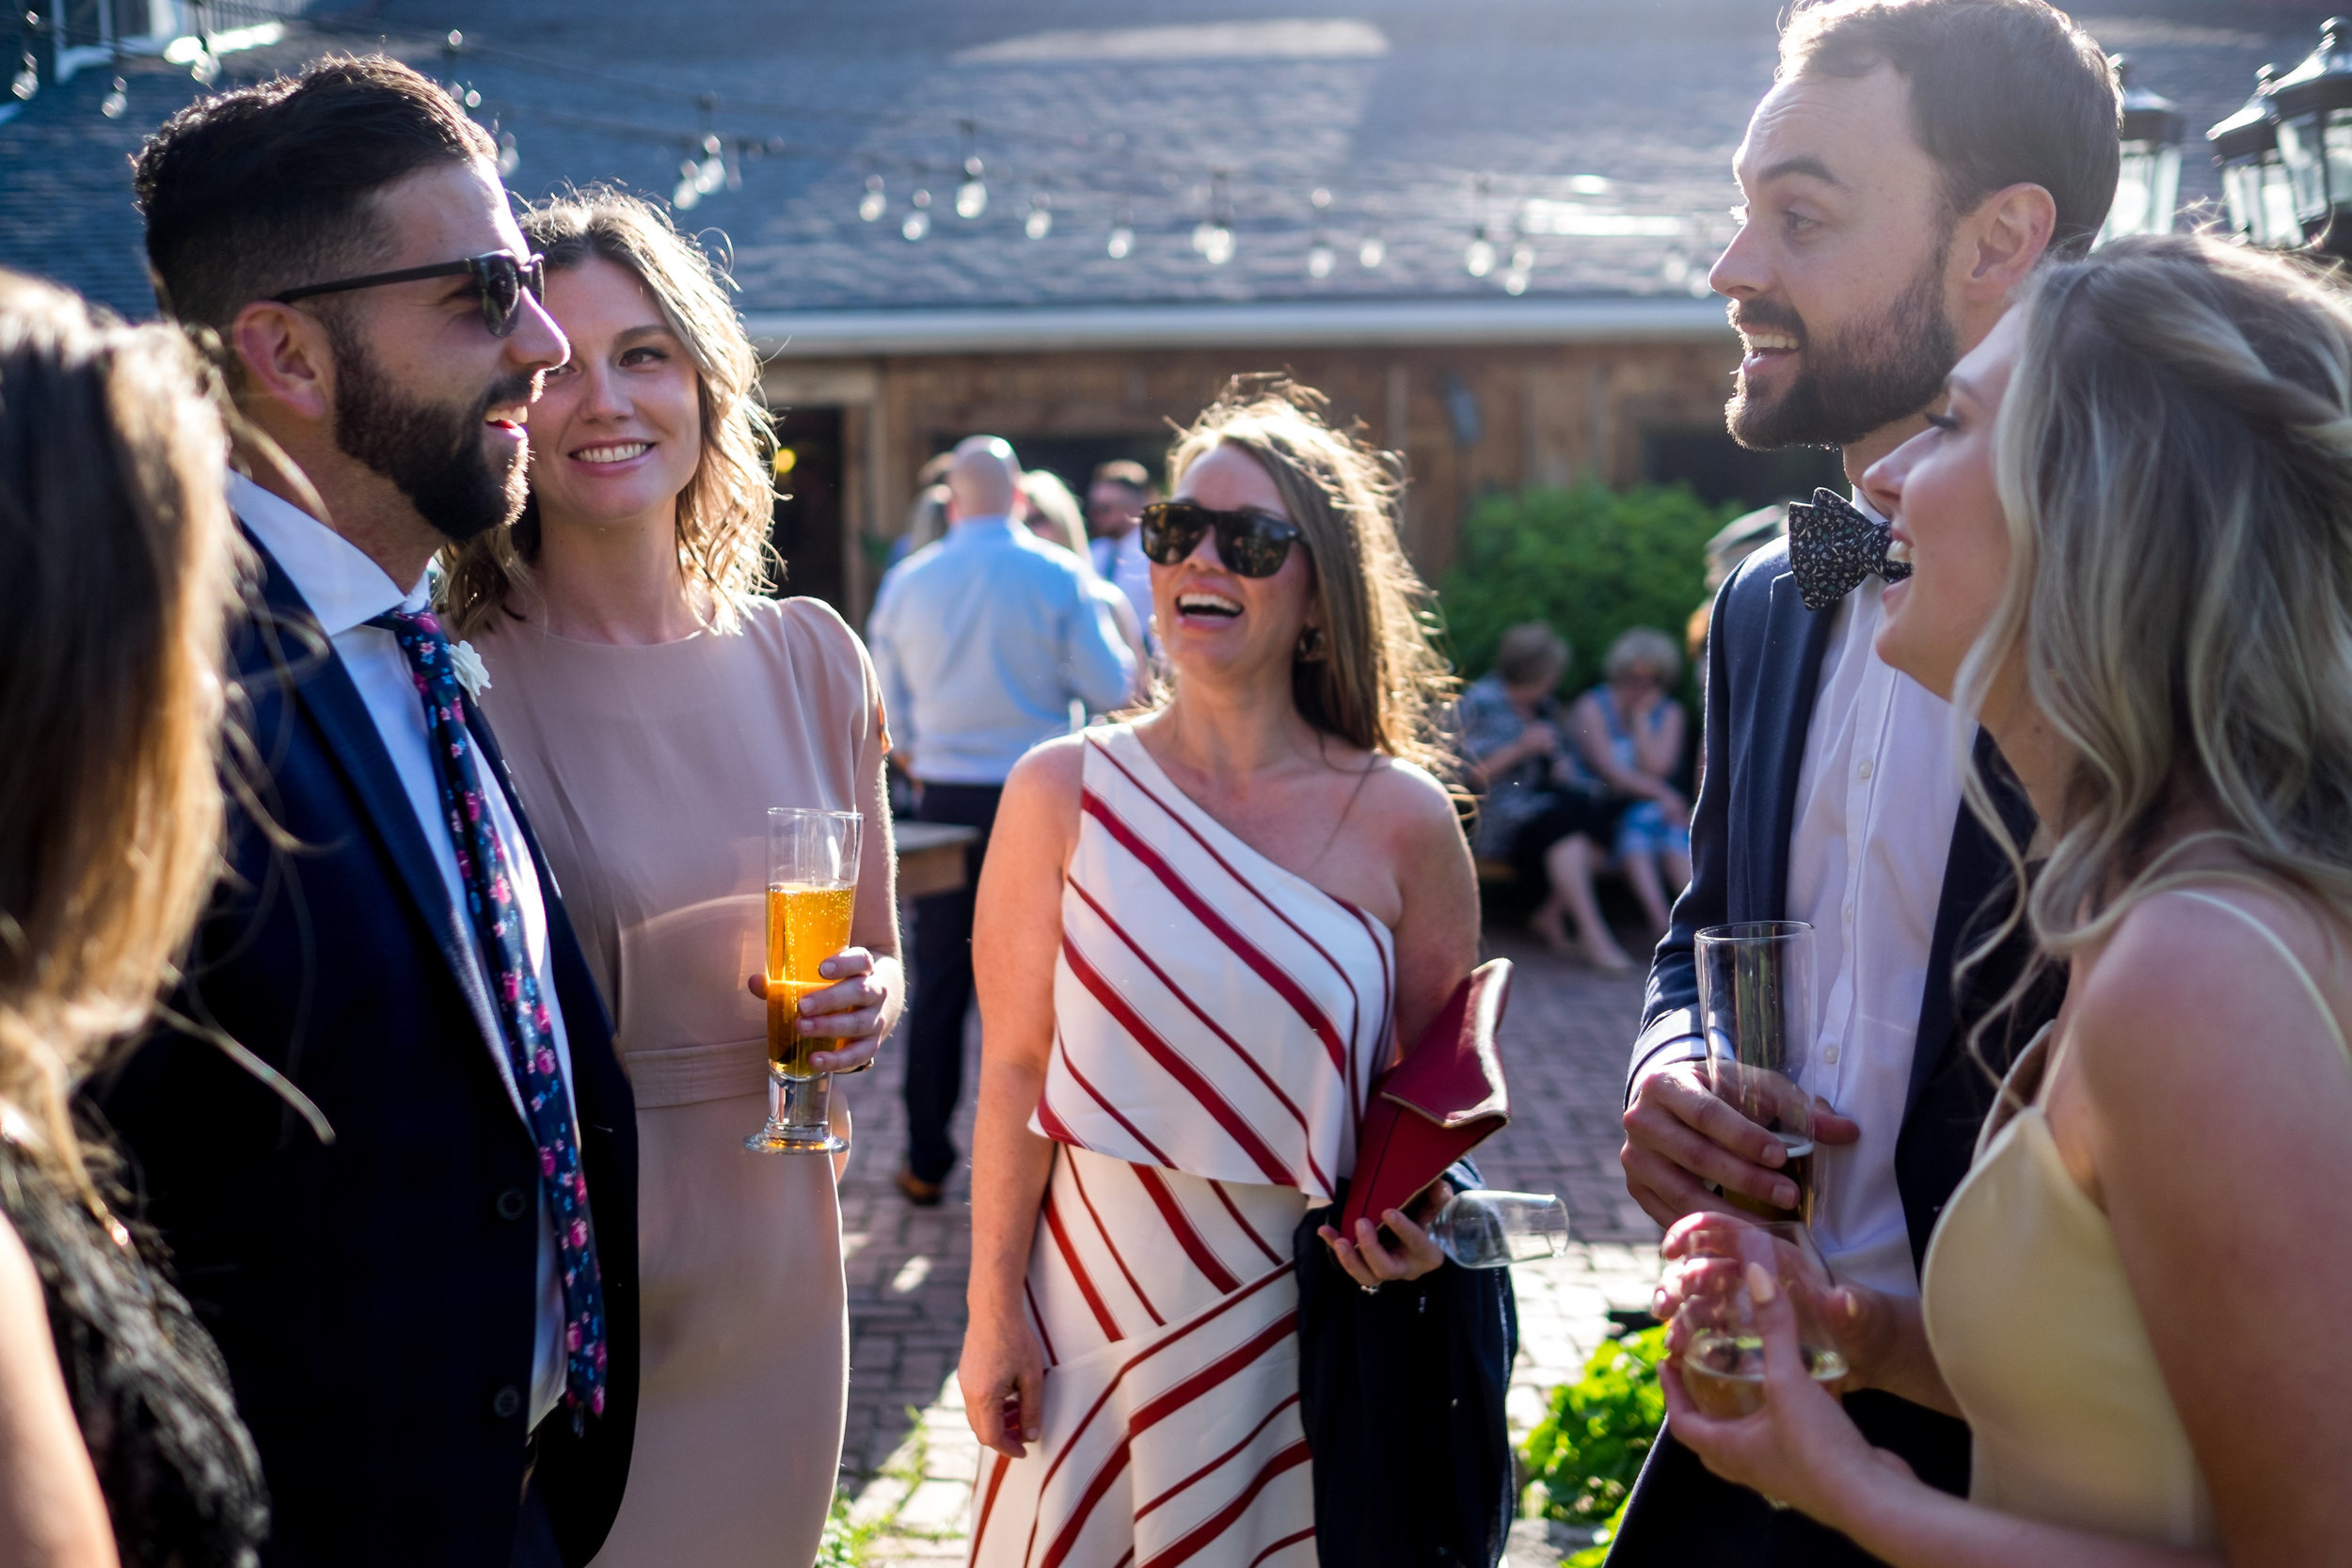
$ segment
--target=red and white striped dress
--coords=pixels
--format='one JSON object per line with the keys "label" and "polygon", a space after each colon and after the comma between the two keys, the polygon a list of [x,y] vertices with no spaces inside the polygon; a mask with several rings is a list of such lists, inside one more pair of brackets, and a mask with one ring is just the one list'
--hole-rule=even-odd
{"label": "red and white striped dress", "polygon": [[971,1561],[981,1568],[1311,1567],[1315,1561],[1309,1459],[1299,1418],[1292,1234],[1302,1214],[1350,1172],[1366,1086],[1391,1053],[1394,942],[1386,926],[1255,852],[1181,793],[1125,725],[1087,731],[1081,823],[1062,901],[1062,943],[1055,973],[1056,1037],[1032,1129],[1057,1144],[1026,1277],[1028,1307],[1046,1354],[1041,1438],[1020,1462],[984,1451],[974,1504]]}

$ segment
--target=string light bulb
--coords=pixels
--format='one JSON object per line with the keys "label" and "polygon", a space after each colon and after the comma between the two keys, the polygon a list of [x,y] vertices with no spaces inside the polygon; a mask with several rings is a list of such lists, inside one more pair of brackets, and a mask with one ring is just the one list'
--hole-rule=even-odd
{"label": "string light bulb", "polygon": [[867,177],[864,193],[858,206],[859,216],[864,222],[872,223],[882,217],[887,210],[884,178],[878,173]]}
{"label": "string light bulb", "polygon": [[1211,224],[1202,253],[1211,265],[1223,265],[1232,260],[1236,250],[1235,237],[1230,226],[1222,222]]}
{"label": "string light bulb", "polygon": [[37,57],[29,49],[23,53],[21,65],[11,80],[11,94],[19,102],[29,102],[38,92],[40,86]]}
{"label": "string light bulb", "polygon": [[502,131],[498,134],[497,143],[498,150],[497,168],[502,178],[512,177],[519,167],[520,160],[516,137],[512,131]]}
{"label": "string light bulb", "polygon": [[191,78],[199,85],[209,87],[219,77],[222,69],[219,57],[212,51],[208,39],[203,40],[192,59],[189,67]]}
{"label": "string light bulb", "polygon": [[1528,272],[1514,267],[1504,275],[1503,285],[1505,293],[1516,297],[1525,293],[1530,281]]}
{"label": "string light bulb", "polygon": [[1336,263],[1336,252],[1327,239],[1318,235],[1311,246],[1308,255],[1308,271],[1311,277],[1320,279],[1329,277]]}
{"label": "string light bulb", "polygon": [[127,82],[122,76],[114,77],[109,91],[101,101],[100,109],[102,116],[110,119],[122,118],[128,107]]}
{"label": "string light bulb", "polygon": [[983,175],[983,165],[975,149],[976,126],[974,121],[967,119],[959,122],[965,153],[961,166],[964,177],[955,195],[955,210],[960,217],[968,220],[977,219],[985,212],[988,202],[988,193]]}
{"label": "string light bulb", "polygon": [[1367,270],[1377,269],[1383,265],[1386,256],[1385,242],[1379,231],[1375,230],[1363,238],[1358,251],[1358,260],[1360,267]]}
{"label": "string light bulb", "polygon": [[726,182],[727,169],[723,155],[723,145],[716,135],[707,135],[702,138],[701,149],[705,156],[695,167],[692,178],[696,190],[701,194],[711,194]]}
{"label": "string light bulb", "polygon": [[680,211],[691,210],[699,204],[703,193],[699,182],[700,165],[694,160],[689,157],[679,165],[679,179],[672,197],[673,206]]}
{"label": "string light bulb", "polygon": [[1135,233],[1130,214],[1124,207],[1118,212],[1106,242],[1106,254],[1114,261],[1123,260],[1133,251]]}
{"label": "string light bulb", "polygon": [[1053,221],[1050,198],[1044,192],[1032,195],[1030,209],[1025,222],[1025,233],[1033,241],[1045,239],[1051,231]]}
{"label": "string light bulb", "polygon": [[930,207],[931,198],[928,189],[917,189],[911,194],[911,211],[902,222],[900,230],[904,239],[910,243],[921,241],[929,232],[930,226]]}
{"label": "string light bulb", "polygon": [[1473,237],[1464,251],[1464,267],[1468,274],[1474,278],[1483,278],[1492,271],[1495,261],[1495,246],[1487,236],[1485,225],[1481,223],[1474,231]]}

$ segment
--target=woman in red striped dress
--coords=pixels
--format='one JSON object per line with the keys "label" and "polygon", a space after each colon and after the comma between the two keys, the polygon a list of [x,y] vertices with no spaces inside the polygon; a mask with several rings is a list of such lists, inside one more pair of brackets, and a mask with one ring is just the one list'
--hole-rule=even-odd
{"label": "woman in red striped dress", "polygon": [[[1393,533],[1394,488],[1378,455],[1321,421],[1314,393],[1255,379],[1232,386],[1171,452],[1172,500],[1145,516],[1157,629],[1174,675],[1167,700],[1145,717],[1039,746],[1009,776],[980,886],[974,945],[985,1036],[974,1160],[974,1262],[961,1385],[983,1453],[972,1525],[974,1564],[1025,1568],[1314,1563],[1311,1486],[1299,1418],[1291,1234],[1350,1172],[1368,1084],[1424,1025],[1475,962],[1478,921],[1472,865],[1449,797],[1427,768],[1443,671],[1414,613],[1423,596]],[[1390,1215],[1402,1247],[1326,1232],[1339,1260],[1367,1290],[1437,1267],[1440,1255],[1409,1219]]]}

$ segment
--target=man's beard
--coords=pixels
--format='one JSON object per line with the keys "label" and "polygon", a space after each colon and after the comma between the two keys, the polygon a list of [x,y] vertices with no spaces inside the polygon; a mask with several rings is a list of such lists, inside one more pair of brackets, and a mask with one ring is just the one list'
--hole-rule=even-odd
{"label": "man's beard", "polygon": [[485,421],[491,407],[525,404],[532,396],[532,377],[527,373],[496,381],[468,408],[453,408],[407,397],[393,382],[356,336],[330,319],[329,330],[336,355],[335,437],[339,450],[391,482],[434,529],[457,545],[516,519],[527,494],[527,465],[521,453],[501,468],[484,451]]}
{"label": "man's beard", "polygon": [[1945,252],[1941,245],[1911,285],[1881,315],[1815,341],[1795,311],[1764,300],[1743,302],[1736,313],[1744,326],[1788,333],[1797,338],[1803,358],[1796,378],[1774,402],[1752,401],[1743,377],[1726,407],[1726,426],[1741,446],[1759,451],[1799,446],[1843,447],[1931,405],[1959,356],[1956,336],[1943,307]]}

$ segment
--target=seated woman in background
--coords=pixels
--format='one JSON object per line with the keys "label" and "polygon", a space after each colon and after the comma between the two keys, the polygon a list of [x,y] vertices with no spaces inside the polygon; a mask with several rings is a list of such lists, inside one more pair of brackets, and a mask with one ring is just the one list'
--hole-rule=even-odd
{"label": "seated woman in background", "polygon": [[[2012,1066],[1966,1176],[1938,1217],[1915,1301],[1850,1287],[1823,1311],[1858,1386],[1885,1388],[1966,1419],[1974,1440],[1968,1501],[1935,1491],[1868,1442],[1805,1368],[1788,1299],[1759,1261],[1745,1267],[1762,1343],[1761,1411],[1739,1419],[1701,1414],[1679,1370],[1662,1375],[1673,1432],[1713,1470],[1810,1514],[1896,1568],[2311,1568],[2352,1562],[2352,1365],[2335,1354],[2352,1288],[2342,1177],[2352,1162],[2352,309],[2333,278],[2201,236],[2118,240],[2083,261],[2048,264],[2019,305],[1953,371],[1928,429],[1862,476],[1915,571],[1888,589],[1876,653],[1986,728],[2033,801],[2042,858],[2017,914],[2067,980],[2063,1008]],[[1738,1222],[1708,1214],[1677,1225],[1673,1291],[1725,1274]],[[2022,870],[2024,850],[1972,772],[1968,804]]]}
{"label": "seated woman in background", "polygon": [[225,818],[218,767],[227,613],[235,594],[236,536],[221,489],[227,443],[197,356],[176,331],[102,319],[65,290],[0,271],[0,1562],[55,1568],[253,1563],[268,1522],[267,1492],[217,1348],[171,1283],[145,1228],[125,1226],[106,1151],[84,1143],[68,1102],[103,1047],[135,1031],[150,1013],[212,887]]}
{"label": "seated woman in background", "polygon": [[[1141,525],[1171,684],[1154,712],[1038,745],[1010,772],[981,879],[974,943],[984,1037],[974,1157],[970,1323],[958,1373],[970,1424],[983,1446],[970,1549],[975,1564],[1192,1562],[1311,1568],[1316,1559],[1311,1476],[1301,1421],[1292,1240],[1306,1212],[1353,1171],[1358,1120],[1373,1078],[1427,1025],[1477,959],[1475,876],[1450,797],[1428,770],[1444,671],[1415,613],[1425,597],[1394,536],[1394,489],[1379,458],[1322,421],[1315,393],[1247,377],[1178,440],[1171,501],[1147,509]],[[1326,1234],[1341,1265],[1365,1289],[1427,1273],[1443,1259],[1424,1230],[1391,1210],[1392,1249],[1366,1220],[1353,1239]]]}
{"label": "seated woman in background", "polygon": [[[1509,861],[1520,879],[1542,886],[1546,896],[1529,917],[1530,927],[1555,952],[1580,951],[1596,968],[1627,971],[1632,962],[1613,939],[1597,903],[1592,881],[1621,809],[1597,787],[1563,769],[1563,717],[1554,693],[1570,657],[1569,647],[1546,622],[1527,622],[1508,627],[1498,643],[1495,669],[1464,690],[1457,710],[1465,780],[1480,796],[1474,847],[1478,854]],[[1564,915],[1575,922],[1576,937],[1572,945],[1563,923]]]}
{"label": "seated woman in background", "polygon": [[[646,202],[596,190],[521,214],[523,234],[547,259],[546,304],[573,350],[532,410],[531,502],[518,523],[453,549],[441,591],[453,632],[474,637],[491,680],[482,693],[604,996],[639,1110],[643,1371],[634,1455],[618,1517],[597,1560],[605,1568],[691,1560],[707,1568],[812,1560],[834,1487],[847,1394],[846,1291],[834,1162],[745,1151],[765,1113],[767,1016],[744,982],[764,956],[767,810],[790,806],[859,813],[865,820],[850,943],[819,967],[835,983],[801,1000],[802,1032],[834,1038],[814,1065],[838,1074],[867,1065],[902,1005],[880,692],[862,641],[818,599],[763,597],[773,502],[755,354],[708,259]],[[789,1440],[755,1441],[786,1420]]]}
{"label": "seated woman in background", "polygon": [[1687,733],[1682,706],[1667,694],[1681,673],[1681,655],[1666,632],[1636,626],[1613,641],[1604,662],[1604,683],[1581,696],[1574,706],[1575,762],[1622,801],[1611,844],[1611,858],[1632,887],[1656,936],[1666,931],[1672,901],[1690,880],[1689,804],[1674,782],[1681,769]]}

